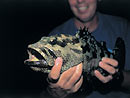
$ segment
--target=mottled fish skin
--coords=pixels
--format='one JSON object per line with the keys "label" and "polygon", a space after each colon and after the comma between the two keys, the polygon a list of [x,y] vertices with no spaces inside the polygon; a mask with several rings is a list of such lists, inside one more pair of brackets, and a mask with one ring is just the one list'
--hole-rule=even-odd
{"label": "mottled fish skin", "polygon": [[[44,73],[49,73],[51,69],[54,64],[55,59],[58,57],[62,57],[63,59],[63,65],[61,71],[61,73],[70,68],[82,62],[83,64],[83,72],[86,73],[87,76],[93,76],[93,71],[96,69],[100,71],[104,76],[107,75],[107,72],[105,72],[98,66],[99,62],[102,58],[103,57],[108,57],[117,59],[119,62],[120,64],[120,61],[116,58],[119,57],[124,60],[125,56],[125,47],[124,42],[121,38],[117,38],[117,40],[114,48],[112,53],[111,53],[107,50],[106,43],[104,42],[98,42],[86,28],[82,29],[80,28],[77,32],[75,36],[69,35],[60,34],[47,37],[42,37],[41,40],[36,43],[32,44],[28,46],[28,52],[29,50],[31,54],[36,56],[39,60],[40,61],[25,61],[25,64],[30,66],[32,69],[36,71],[40,71]],[[122,61],[123,63],[125,62],[123,61]]]}
{"label": "mottled fish skin", "polygon": [[[78,38],[75,36],[59,34],[59,35],[52,36],[46,37],[42,37],[41,40],[36,43],[32,44],[28,46],[28,51],[29,51],[39,59],[41,61],[25,61],[25,63],[29,65],[34,65],[30,67],[34,69],[33,70],[37,71],[41,71],[45,73],[49,73],[51,69],[50,66],[52,67],[54,64],[55,59],[58,57],[62,57],[63,59],[63,66],[61,70],[61,73],[70,68],[71,67],[72,67],[82,62],[83,61],[83,57],[81,45]],[[44,64],[41,62],[42,60],[44,63]]]}

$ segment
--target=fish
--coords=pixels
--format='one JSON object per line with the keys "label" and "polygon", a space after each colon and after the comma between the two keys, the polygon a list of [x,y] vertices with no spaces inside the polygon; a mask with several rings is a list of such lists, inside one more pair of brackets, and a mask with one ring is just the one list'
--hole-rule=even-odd
{"label": "fish", "polygon": [[115,43],[115,47],[113,48],[112,52],[109,51],[106,46],[106,42],[104,41],[102,41],[98,42],[89,30],[85,27],[82,29],[83,28],[78,29],[78,30],[74,36],[72,35],[58,34],[50,36],[45,37],[45,36],[41,38],[38,42],[28,45],[28,46],[27,50],[29,55],[29,59],[25,60],[24,63],[25,65],[30,67],[31,69],[35,71],[39,71],[45,73],[49,73],[54,65],[55,59],[58,57],[62,57],[63,61],[63,64],[61,69],[61,73],[62,73],[72,67],[77,65],[81,63],[83,64],[83,74],[84,72],[86,76],[94,76],[94,70],[98,70],[105,76],[107,76],[109,74],[105,71],[100,67],[99,68],[99,63],[103,57],[107,57],[116,59],[119,63],[119,68],[123,69],[123,66],[125,62],[125,45],[124,40],[120,37],[117,38]]}

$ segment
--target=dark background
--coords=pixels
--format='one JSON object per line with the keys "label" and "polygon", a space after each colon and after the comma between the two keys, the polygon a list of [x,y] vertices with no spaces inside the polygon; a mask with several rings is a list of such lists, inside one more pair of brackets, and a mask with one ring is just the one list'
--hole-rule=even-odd
{"label": "dark background", "polygon": [[[51,30],[60,24],[68,19],[72,16],[71,12],[65,0],[4,0],[0,2],[0,54],[1,52],[0,59],[0,98],[2,98],[6,96],[13,96],[10,98],[18,98],[18,96],[29,98],[26,96],[34,96],[32,97],[38,96],[39,92],[40,94],[42,90],[43,87],[44,89],[44,77],[45,76],[40,73],[36,72],[34,72],[28,68],[23,64],[23,61],[28,58],[26,57],[28,56],[26,50],[28,44],[33,43],[39,40],[42,36],[46,36]],[[130,12],[129,14],[130,6],[130,1],[128,0],[103,0],[99,5],[98,10],[104,13],[120,16],[130,20]]]}

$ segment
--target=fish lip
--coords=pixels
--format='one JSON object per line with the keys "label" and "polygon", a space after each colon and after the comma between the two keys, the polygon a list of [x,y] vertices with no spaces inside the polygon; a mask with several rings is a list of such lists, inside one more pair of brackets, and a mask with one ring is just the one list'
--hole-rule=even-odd
{"label": "fish lip", "polygon": [[26,65],[34,67],[43,68],[48,68],[49,66],[45,60],[33,61],[25,60],[24,63]]}

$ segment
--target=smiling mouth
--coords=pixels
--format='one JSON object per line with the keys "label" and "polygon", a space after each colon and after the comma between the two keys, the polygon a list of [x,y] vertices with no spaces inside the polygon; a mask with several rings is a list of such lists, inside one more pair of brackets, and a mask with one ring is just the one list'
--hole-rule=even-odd
{"label": "smiling mouth", "polygon": [[79,10],[82,11],[86,10],[90,7],[86,6],[84,7],[78,7]]}

